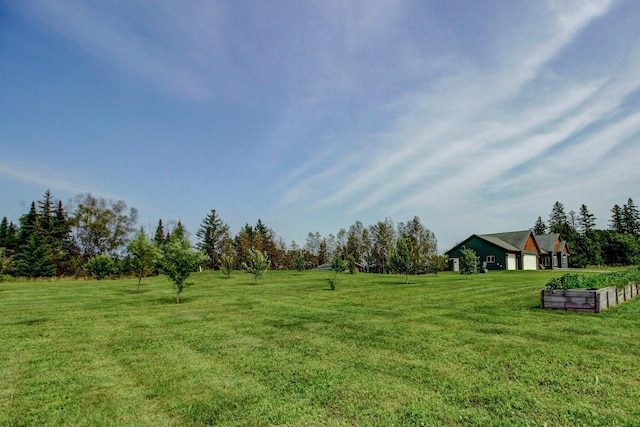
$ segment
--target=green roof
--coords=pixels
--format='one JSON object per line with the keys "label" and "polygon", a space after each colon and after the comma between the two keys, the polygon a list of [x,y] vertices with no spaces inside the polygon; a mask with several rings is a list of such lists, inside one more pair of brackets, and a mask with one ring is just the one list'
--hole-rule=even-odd
{"label": "green roof", "polygon": [[511,244],[499,238],[492,235],[476,235],[477,237],[486,241],[492,244],[508,251],[519,251],[519,249]]}
{"label": "green roof", "polygon": [[513,251],[522,251],[531,233],[530,229],[521,231],[499,233],[479,235],[477,236],[493,243],[500,241],[505,242],[500,246],[506,249]]}

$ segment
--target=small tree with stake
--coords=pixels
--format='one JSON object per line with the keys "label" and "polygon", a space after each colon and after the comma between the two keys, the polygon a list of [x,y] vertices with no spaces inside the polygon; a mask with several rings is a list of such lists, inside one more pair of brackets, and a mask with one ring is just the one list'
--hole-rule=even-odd
{"label": "small tree with stake", "polygon": [[243,270],[250,274],[254,275],[254,284],[257,284],[257,280],[266,272],[269,267],[270,263],[265,253],[254,248],[250,248],[248,254],[246,262],[242,263]]}
{"label": "small tree with stake", "polygon": [[219,266],[224,275],[228,278],[230,278],[230,275],[233,270],[234,265],[235,261],[235,257],[230,253],[224,253],[220,255]]}
{"label": "small tree with stake", "polygon": [[185,282],[191,273],[198,267],[208,261],[208,257],[204,254],[193,250],[189,241],[184,237],[174,237],[162,246],[161,263],[164,273],[171,279],[175,286],[176,290],[176,304],[180,304],[180,295],[184,288],[194,284],[191,282]]}
{"label": "small tree with stake", "polygon": [[148,275],[153,269],[158,258],[159,253],[158,249],[154,243],[145,233],[143,229],[140,229],[130,241],[127,246],[127,249],[132,259],[132,264],[133,270],[138,277],[138,281],[136,293],[138,293],[142,279]]}
{"label": "small tree with stake", "polygon": [[337,275],[346,269],[346,263],[339,255],[335,255],[332,261],[331,266],[332,271],[334,272],[333,277],[329,279],[330,289],[334,291],[337,283]]}
{"label": "small tree with stake", "polygon": [[412,258],[411,241],[406,238],[399,238],[388,259],[388,266],[389,270],[397,274],[405,274],[405,283],[408,284],[408,275],[414,270],[414,265],[412,262]]}

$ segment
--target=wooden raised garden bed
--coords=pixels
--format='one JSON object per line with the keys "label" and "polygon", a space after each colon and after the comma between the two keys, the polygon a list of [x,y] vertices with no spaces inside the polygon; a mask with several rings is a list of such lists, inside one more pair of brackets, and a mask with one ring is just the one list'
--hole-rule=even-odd
{"label": "wooden raised garden bed", "polygon": [[637,283],[620,288],[613,286],[595,290],[585,289],[544,289],[541,293],[541,308],[546,309],[564,310],[569,311],[598,313],[603,310],[629,300],[638,295],[640,289]]}

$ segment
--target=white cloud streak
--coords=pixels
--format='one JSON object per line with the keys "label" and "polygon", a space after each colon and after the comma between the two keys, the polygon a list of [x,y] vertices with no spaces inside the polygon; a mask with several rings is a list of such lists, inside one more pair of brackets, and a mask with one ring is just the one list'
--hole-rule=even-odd
{"label": "white cloud streak", "polygon": [[[517,170],[530,162],[546,159],[549,152],[614,114],[626,97],[638,89],[636,82],[617,74],[588,81],[573,81],[550,71],[552,61],[564,50],[596,19],[608,12],[613,2],[601,1],[564,4],[549,11],[544,22],[536,23],[536,36],[517,46],[506,42],[496,67],[482,73],[476,68],[458,69],[434,87],[419,95],[412,95],[403,103],[398,104],[396,118],[391,129],[375,138],[380,140],[366,151],[366,162],[358,167],[352,158],[362,153],[349,152],[342,155],[345,161],[331,166],[334,180],[327,180],[326,173],[310,174],[287,192],[283,200],[294,201],[296,195],[303,195],[324,181],[326,193],[315,206],[319,208],[342,205],[352,214],[392,204],[399,210],[422,209],[432,204],[438,204],[455,194],[459,197],[468,197],[480,193],[489,194],[503,187],[503,182],[524,181],[528,177]],[[626,67],[627,77],[637,71],[637,63],[632,61]],[[526,92],[534,93],[527,100]]]}

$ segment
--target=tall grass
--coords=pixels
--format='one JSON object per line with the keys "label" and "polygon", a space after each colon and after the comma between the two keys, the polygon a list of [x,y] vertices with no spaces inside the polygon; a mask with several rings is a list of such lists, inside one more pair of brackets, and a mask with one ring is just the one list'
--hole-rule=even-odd
{"label": "tall grass", "polygon": [[326,284],[331,272],[268,272],[257,286],[250,276],[235,271],[229,280],[217,271],[192,275],[197,284],[185,291],[180,305],[175,305],[171,284],[163,277],[148,279],[136,295],[136,280],[8,283],[0,284],[0,425],[435,425],[637,425],[639,420],[640,376],[637,365],[640,348],[640,303],[634,300],[597,315],[539,310],[540,289],[556,272],[497,272],[468,278],[452,274],[412,277],[406,286],[403,277],[360,274],[342,274],[335,292]]}

